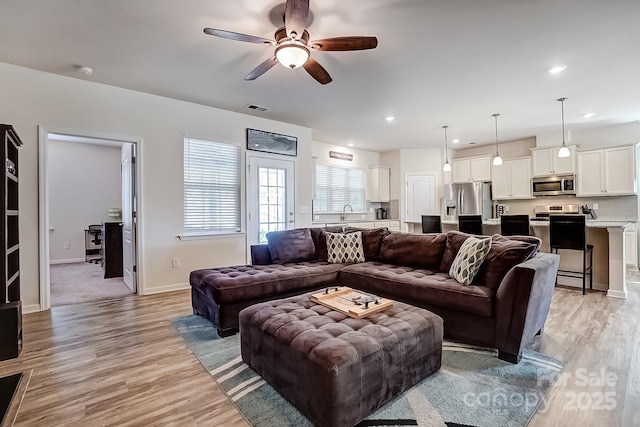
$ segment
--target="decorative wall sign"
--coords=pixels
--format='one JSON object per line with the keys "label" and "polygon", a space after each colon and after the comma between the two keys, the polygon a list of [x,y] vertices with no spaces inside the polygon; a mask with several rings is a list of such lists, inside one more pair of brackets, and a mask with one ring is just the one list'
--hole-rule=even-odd
{"label": "decorative wall sign", "polygon": [[297,156],[297,137],[290,136],[252,129],[247,129],[247,149],[256,151],[293,156]]}
{"label": "decorative wall sign", "polygon": [[340,159],[342,160],[353,161],[353,154],[337,152],[335,151],[330,151],[329,153],[329,157],[332,158]]}

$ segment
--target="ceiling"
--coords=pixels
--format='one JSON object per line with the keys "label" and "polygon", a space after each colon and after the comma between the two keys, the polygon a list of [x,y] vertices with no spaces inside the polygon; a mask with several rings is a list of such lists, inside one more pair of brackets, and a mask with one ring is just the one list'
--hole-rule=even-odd
{"label": "ceiling", "polygon": [[[555,131],[560,135],[561,104],[555,100],[565,96],[565,120],[570,131],[640,121],[640,1],[636,0],[348,0],[311,0],[312,23],[307,27],[312,39],[354,35],[376,35],[380,43],[375,50],[347,52],[311,52],[333,77],[333,83],[321,86],[302,69],[289,70],[277,65],[255,81],[243,81],[244,75],[273,54],[273,47],[234,41],[205,35],[202,28],[211,27],[272,39],[282,2],[278,0],[107,0],[0,0],[0,61],[54,73],[240,112],[312,128],[314,140],[378,151],[406,148],[443,147],[442,125],[449,125],[449,140],[460,138],[457,148],[466,148],[470,142],[493,143],[495,138],[494,113],[499,113],[499,141],[517,140]],[[565,71],[554,76],[545,71],[558,63],[568,65]],[[87,65],[95,70],[89,77],[77,71],[76,66]],[[264,113],[246,109],[248,103],[270,108]],[[589,120],[581,116],[590,111],[597,114]],[[389,123],[385,119],[388,115],[397,118]]]}

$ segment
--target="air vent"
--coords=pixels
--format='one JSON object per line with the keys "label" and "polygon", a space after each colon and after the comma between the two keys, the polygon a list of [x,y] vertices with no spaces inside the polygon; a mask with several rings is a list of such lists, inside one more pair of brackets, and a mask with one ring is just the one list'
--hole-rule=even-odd
{"label": "air vent", "polygon": [[261,106],[253,104],[250,104],[245,107],[248,109],[263,112],[268,111],[268,108],[266,107]]}

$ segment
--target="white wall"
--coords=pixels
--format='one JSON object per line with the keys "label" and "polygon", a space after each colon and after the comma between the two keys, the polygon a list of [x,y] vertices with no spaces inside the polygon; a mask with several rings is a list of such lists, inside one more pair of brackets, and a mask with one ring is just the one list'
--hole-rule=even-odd
{"label": "white wall", "polygon": [[411,229],[404,222],[406,217],[405,183],[407,174],[434,174],[436,177],[436,205],[439,212],[441,205],[443,177],[442,167],[444,160],[444,151],[440,149],[403,149],[395,151],[386,152],[381,155],[381,162],[386,163],[391,167],[391,199],[399,199],[399,206],[401,226],[402,230],[407,231]]}
{"label": "white wall", "polygon": [[[183,180],[182,153],[184,136],[239,144],[244,152],[247,128],[259,129],[298,137],[296,204],[311,207],[311,129],[200,105],[47,73],[0,62],[0,79],[3,83],[3,101],[0,105],[0,116],[3,122],[13,125],[24,143],[20,153],[20,209],[22,297],[26,311],[39,303],[38,182],[38,125],[51,132],[108,135],[120,140],[132,138],[140,141],[138,166],[142,176],[139,185],[139,243],[142,249],[138,265],[140,293],[150,293],[187,287],[189,273],[192,269],[245,263],[247,254],[246,239],[243,235],[232,237],[202,240],[180,241],[176,236],[183,231]],[[296,216],[296,227],[311,224],[311,211]],[[181,257],[181,268],[171,268],[172,257]]]}
{"label": "white wall", "polygon": [[[577,145],[579,151],[602,148],[613,146],[632,145],[640,143],[640,124],[637,122],[605,126],[594,129],[585,130],[575,129],[568,129],[566,140],[567,144],[573,144]],[[537,147],[560,146],[562,141],[562,132],[560,127],[556,132],[537,135]]]}
{"label": "white wall", "polygon": [[[50,141],[49,148],[48,188],[49,194],[49,216],[50,226],[53,230],[49,235],[50,258],[51,262],[69,260],[84,260],[85,252],[85,230],[89,224],[98,224],[109,219],[108,208],[121,208],[121,178],[120,174],[121,152],[120,147],[58,141]],[[71,244],[68,249],[63,248],[65,242]]]}
{"label": "white wall", "polygon": [[[380,163],[380,153],[348,147],[344,147],[327,143],[317,141],[313,141],[312,146],[312,156],[316,158],[316,162],[319,164],[336,165],[345,167],[349,167],[361,169],[368,171],[370,166],[388,166]],[[331,151],[354,155],[352,161],[333,158],[329,157],[330,150]]]}

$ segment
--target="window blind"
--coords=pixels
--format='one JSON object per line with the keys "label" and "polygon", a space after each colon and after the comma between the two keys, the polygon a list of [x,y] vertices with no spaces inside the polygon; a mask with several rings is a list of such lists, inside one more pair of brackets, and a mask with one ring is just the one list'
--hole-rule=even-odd
{"label": "window blind", "polygon": [[340,166],[316,164],[315,184],[316,196],[314,200],[314,213],[341,213],[345,204],[350,204],[354,212],[364,212],[365,192],[365,171],[360,169],[343,167]]}
{"label": "window blind", "polygon": [[209,232],[237,232],[241,230],[240,221],[241,212],[240,193],[240,150],[239,146],[231,144],[185,138],[184,143],[184,229],[186,233]]}

